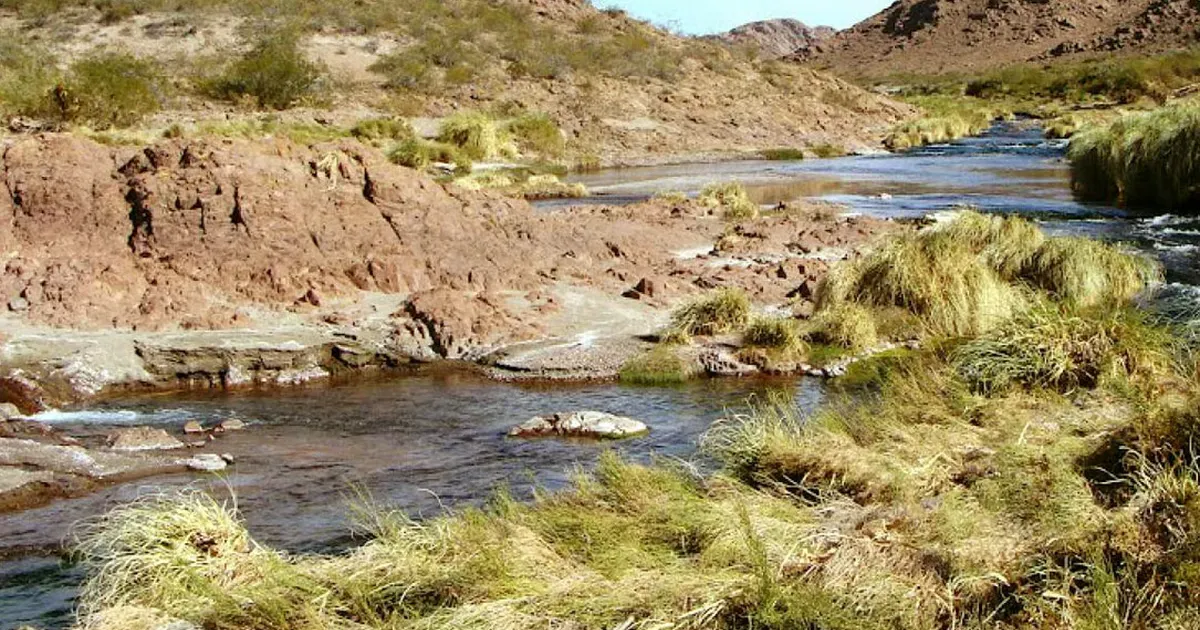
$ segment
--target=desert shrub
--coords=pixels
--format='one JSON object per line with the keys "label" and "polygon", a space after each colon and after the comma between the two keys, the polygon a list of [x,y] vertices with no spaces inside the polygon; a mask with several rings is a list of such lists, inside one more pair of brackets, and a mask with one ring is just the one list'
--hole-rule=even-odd
{"label": "desert shrub", "polygon": [[507,123],[506,127],[512,136],[518,147],[524,152],[531,153],[549,158],[561,157],[565,149],[565,141],[561,130],[551,117],[545,114],[525,114]]}
{"label": "desert shrub", "polygon": [[760,211],[760,207],[750,199],[745,187],[736,181],[722,184],[710,184],[703,189],[697,199],[702,206],[721,211],[725,218],[731,220],[740,220],[758,218]]}
{"label": "desert shrub", "polygon": [[460,112],[445,119],[442,123],[438,137],[439,142],[456,147],[469,158],[476,161],[505,156],[510,156],[514,153],[510,138],[507,132],[500,129],[495,120],[488,115],[478,112]]}
{"label": "desert shrub", "polygon": [[754,347],[765,348],[787,352],[797,352],[804,349],[804,344],[798,323],[794,319],[781,317],[758,317],[753,319],[743,332],[743,342]]}
{"label": "desert shrub", "polygon": [[260,108],[286,109],[314,94],[322,74],[321,68],[307,58],[300,47],[298,34],[288,31],[277,31],[264,36],[253,44],[251,48],[231,64],[217,77],[208,83],[207,91],[217,97],[232,100],[253,99]]}
{"label": "desert shrub", "polygon": [[1200,105],[1186,104],[1165,107],[1148,113],[1129,115],[1105,126],[1093,127],[1073,137],[1069,152],[1072,169],[1073,186],[1077,194],[1087,199],[1120,203],[1130,207],[1166,211],[1174,210],[1193,211],[1200,206],[1200,131]]}
{"label": "desert shrub", "polygon": [[0,33],[0,116],[23,116],[41,119],[57,117],[58,113],[51,97],[53,88],[57,85],[61,78],[52,56],[14,33]]}
{"label": "desert shrub", "polygon": [[977,390],[988,393],[1004,390],[1013,386],[1054,389],[1060,391],[1095,387],[1106,377],[1154,376],[1168,364],[1167,339],[1163,331],[1150,327],[1135,313],[1124,309],[1101,313],[1082,313],[1051,307],[1034,309],[955,350],[952,360],[960,375]]}
{"label": "desert shrub", "polygon": [[691,335],[710,335],[727,333],[741,329],[749,323],[751,311],[749,297],[739,289],[725,288],[695,299],[676,310],[672,317],[672,327]]}
{"label": "desert shrub", "polygon": [[72,64],[62,82],[53,89],[50,96],[59,116],[64,120],[102,128],[131,126],[160,109],[165,84],[156,64],[124,53],[103,53],[82,59]]}

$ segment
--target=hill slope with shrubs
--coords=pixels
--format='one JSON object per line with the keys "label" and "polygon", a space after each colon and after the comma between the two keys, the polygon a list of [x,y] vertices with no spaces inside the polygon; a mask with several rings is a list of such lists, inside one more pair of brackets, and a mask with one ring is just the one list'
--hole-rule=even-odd
{"label": "hill slope with shrubs", "polygon": [[308,125],[318,130],[349,129],[362,119],[384,117],[411,120],[419,135],[433,137],[437,119],[466,111],[484,113],[502,124],[525,115],[543,116],[561,137],[552,151],[526,153],[568,166],[667,161],[787,146],[800,150],[830,144],[856,149],[876,145],[889,126],[911,114],[911,109],[824,74],[757,59],[755,54],[717,42],[680,37],[614,10],[600,11],[578,0],[488,2],[484,0],[392,3],[374,0],[337,6],[295,1],[175,3],[146,0],[115,2],[42,2],[8,0],[0,4],[0,113],[13,131],[80,128],[111,142],[131,142],[164,133],[251,133],[260,125]]}

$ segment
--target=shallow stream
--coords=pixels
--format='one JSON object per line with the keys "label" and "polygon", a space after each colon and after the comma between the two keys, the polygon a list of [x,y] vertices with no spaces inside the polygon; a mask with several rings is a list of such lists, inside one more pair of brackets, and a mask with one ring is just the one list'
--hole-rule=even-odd
{"label": "shallow stream", "polygon": [[[175,428],[192,418],[207,423],[235,416],[248,422],[250,429],[222,437],[219,449],[238,459],[230,474],[210,484],[220,492],[233,490],[252,533],[262,542],[296,551],[334,551],[353,543],[347,509],[356,494],[365,490],[379,503],[402,507],[418,518],[437,515],[454,506],[483,501],[499,486],[526,497],[534,487],[561,488],[575,468],[589,466],[605,448],[615,448],[634,458],[671,457],[706,464],[696,454],[696,441],[715,418],[744,408],[748,399],[786,391],[802,410],[813,410],[824,396],[821,382],[810,379],[706,381],[666,389],[605,385],[513,385],[450,372],[375,382],[347,383],[273,392],[199,393],[134,398],[44,418],[74,433],[104,433],[115,424],[160,425]],[[577,177],[597,194],[592,202],[627,203],[670,189],[694,193],[710,181],[742,180],[756,200],[768,204],[804,197],[842,203],[855,212],[886,217],[922,216],[966,204],[993,211],[1019,212],[1039,219],[1050,232],[1125,240],[1161,258],[1168,268],[1168,280],[1191,292],[1200,282],[1200,220],[1168,216],[1135,218],[1109,207],[1078,203],[1071,196],[1064,143],[1044,141],[1037,129],[1021,123],[1003,123],[981,137],[905,154],[786,162],[746,162],[616,170]],[[71,524],[147,492],[196,483],[196,477],[181,475],[114,487],[92,495],[17,514],[0,515],[0,629],[29,624],[44,628],[67,628],[81,571],[60,561],[55,549],[69,537]],[[613,445],[577,442],[509,440],[504,435],[511,426],[541,413],[593,409],[641,418],[653,428],[649,436]]]}

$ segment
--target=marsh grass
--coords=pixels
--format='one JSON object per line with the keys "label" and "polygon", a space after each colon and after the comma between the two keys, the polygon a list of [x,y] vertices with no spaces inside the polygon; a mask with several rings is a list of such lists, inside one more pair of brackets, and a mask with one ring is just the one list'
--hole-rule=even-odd
{"label": "marsh grass", "polygon": [[1200,106],[1193,103],[1169,106],[1147,113],[1128,115],[1107,125],[1090,128],[1072,138],[1069,154],[1071,163],[1073,187],[1079,195],[1087,199],[1125,204],[1130,207],[1166,211],[1176,210],[1191,211],[1200,206],[1200,127]]}
{"label": "marsh grass", "polygon": [[760,152],[761,157],[766,160],[777,161],[799,161],[805,159],[805,154],[802,148],[781,148],[767,149]]}
{"label": "marsh grass", "polygon": [[566,149],[566,143],[562,132],[557,123],[547,114],[529,113],[520,116],[504,125],[522,152],[552,159],[561,157]]}
{"label": "marsh grass", "polygon": [[805,345],[798,321],[791,318],[759,316],[753,319],[743,330],[743,342],[748,345],[754,347],[771,349],[787,353],[800,353],[804,351]]}
{"label": "marsh grass", "polygon": [[760,211],[759,205],[751,200],[744,186],[736,181],[722,184],[710,184],[703,189],[697,198],[698,202],[705,207],[720,211],[726,219],[735,221],[758,218]]}
{"label": "marsh grass", "polygon": [[672,316],[672,328],[682,331],[690,335],[701,335],[706,336],[739,331],[751,321],[751,308],[748,296],[740,289],[721,289],[687,303],[675,311]]}
{"label": "marsh grass", "polygon": [[450,164],[454,166],[456,174],[471,174],[473,166],[473,160],[459,147],[445,143],[429,141],[420,138],[412,137],[396,144],[387,151],[387,157],[393,163],[418,170],[424,170],[436,163]]}
{"label": "marsh grass", "polygon": [[618,377],[622,383],[641,385],[666,385],[683,383],[697,376],[698,368],[680,356],[678,346],[686,344],[668,343],[661,344],[627,361],[620,369]]}
{"label": "marsh grass", "polygon": [[878,326],[889,319],[903,325],[904,313],[916,318],[925,335],[969,337],[985,333],[1046,300],[1078,308],[1121,305],[1160,280],[1160,268],[1152,261],[1114,245],[1076,238],[1048,238],[1033,224],[1020,218],[991,216],[965,210],[952,219],[915,233],[900,235],[881,244],[869,255],[835,268],[818,289],[816,320],[829,325],[846,316],[826,314],[853,304],[870,310]]}

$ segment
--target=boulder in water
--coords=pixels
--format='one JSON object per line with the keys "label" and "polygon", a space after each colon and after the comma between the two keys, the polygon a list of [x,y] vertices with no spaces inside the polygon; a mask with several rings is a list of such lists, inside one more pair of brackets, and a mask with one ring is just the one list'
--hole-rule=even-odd
{"label": "boulder in water", "polygon": [[513,437],[567,437],[601,439],[620,439],[648,433],[649,429],[644,423],[634,419],[596,411],[583,411],[571,413],[560,413],[535,417],[511,430],[509,435]]}

